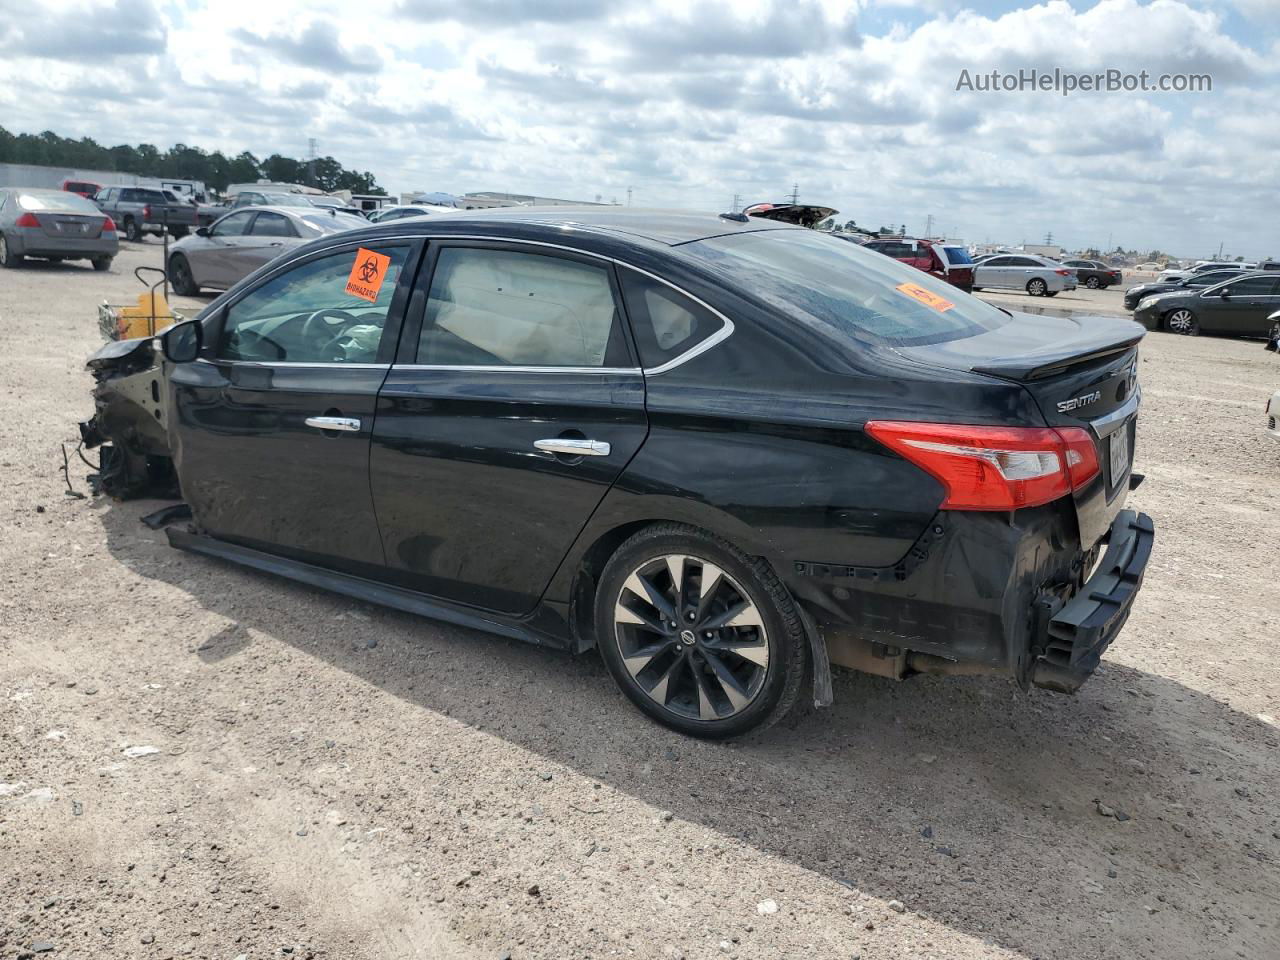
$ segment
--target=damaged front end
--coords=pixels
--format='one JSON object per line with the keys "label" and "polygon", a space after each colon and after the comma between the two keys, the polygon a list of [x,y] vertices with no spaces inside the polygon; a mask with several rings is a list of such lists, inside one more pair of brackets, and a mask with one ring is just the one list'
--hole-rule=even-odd
{"label": "damaged front end", "polygon": [[95,412],[92,418],[79,424],[83,448],[100,447],[99,472],[88,477],[95,490],[123,500],[143,496],[165,497],[178,495],[178,484],[170,454],[168,438],[169,415],[166,365],[153,337],[108,342],[88,359],[87,365],[96,380],[93,392]]}

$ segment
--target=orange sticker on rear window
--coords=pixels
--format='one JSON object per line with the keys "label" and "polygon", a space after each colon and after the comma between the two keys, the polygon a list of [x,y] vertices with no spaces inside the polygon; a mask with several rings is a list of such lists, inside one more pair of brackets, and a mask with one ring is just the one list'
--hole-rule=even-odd
{"label": "orange sticker on rear window", "polygon": [[357,252],[356,257],[345,287],[346,293],[370,302],[376,301],[390,263],[390,257],[361,247]]}
{"label": "orange sticker on rear window", "polygon": [[917,284],[908,282],[897,285],[896,290],[940,312],[944,312],[954,307],[954,303],[933,293]]}

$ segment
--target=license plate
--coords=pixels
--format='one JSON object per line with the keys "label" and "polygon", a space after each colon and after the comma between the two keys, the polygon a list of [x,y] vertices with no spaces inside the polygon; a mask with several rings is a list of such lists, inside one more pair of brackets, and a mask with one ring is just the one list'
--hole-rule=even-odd
{"label": "license plate", "polygon": [[1119,481],[1130,468],[1130,446],[1129,439],[1130,421],[1126,421],[1122,426],[1110,435],[1110,470],[1111,480],[1113,485]]}

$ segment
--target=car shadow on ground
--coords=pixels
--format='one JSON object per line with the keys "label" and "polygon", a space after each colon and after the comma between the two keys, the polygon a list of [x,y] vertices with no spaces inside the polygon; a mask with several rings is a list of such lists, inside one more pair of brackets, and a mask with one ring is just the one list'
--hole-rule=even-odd
{"label": "car shadow on ground", "polygon": [[839,672],[832,709],[801,711],[771,730],[731,744],[706,743],[682,737],[648,722],[622,697],[594,654],[576,658],[362,604],[208,558],[179,553],[137,522],[157,502],[97,503],[111,552],[119,562],[176,586],[233,624],[191,644],[192,663],[215,670],[248,647],[252,632],[268,635],[374,685],[418,709],[446,715],[703,827],[878,898],[895,900],[956,930],[1038,958],[1279,956],[1276,924],[1280,815],[1273,788],[1280,779],[1280,737],[1272,726],[1173,680],[1111,662],[1075,698],[1019,689],[1001,680],[915,678],[903,683]]}

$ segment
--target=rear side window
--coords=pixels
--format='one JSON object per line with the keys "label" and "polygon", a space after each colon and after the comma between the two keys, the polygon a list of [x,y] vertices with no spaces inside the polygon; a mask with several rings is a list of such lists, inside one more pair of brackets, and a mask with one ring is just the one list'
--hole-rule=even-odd
{"label": "rear side window", "polygon": [[497,249],[446,247],[437,255],[416,363],[428,365],[590,367],[625,366],[629,363],[608,267],[555,256]]}
{"label": "rear side window", "polygon": [[621,273],[623,293],[642,366],[647,369],[657,368],[680,356],[720,330],[724,325],[723,320],[706,308],[665,284],[625,268]]}
{"label": "rear side window", "polygon": [[1279,278],[1265,276],[1242,278],[1222,288],[1233,296],[1264,296],[1272,294]]}

